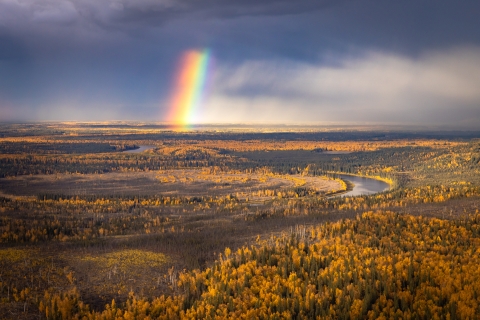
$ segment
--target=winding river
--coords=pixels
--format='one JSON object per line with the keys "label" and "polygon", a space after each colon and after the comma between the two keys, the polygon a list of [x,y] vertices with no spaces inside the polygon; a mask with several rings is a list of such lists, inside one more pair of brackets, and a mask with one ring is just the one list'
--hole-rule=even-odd
{"label": "winding river", "polygon": [[383,181],[371,178],[348,175],[339,174],[338,177],[343,180],[346,180],[354,184],[354,188],[350,191],[343,194],[340,196],[352,196],[367,195],[385,191],[389,189],[389,184]]}
{"label": "winding river", "polygon": [[[337,177],[343,180],[346,180],[354,184],[353,190],[347,192],[340,195],[341,196],[352,196],[367,195],[385,191],[389,189],[389,184],[383,181],[371,178],[349,175],[342,174],[338,174]],[[138,153],[143,152],[147,150],[155,148],[155,146],[140,145],[137,149],[122,151],[128,153]],[[326,152],[333,154],[342,153],[344,152],[328,151]]]}
{"label": "winding river", "polygon": [[140,148],[134,149],[133,149],[122,151],[125,153],[139,153],[150,149],[154,149],[156,147],[154,146],[148,146],[142,145],[138,147]]}

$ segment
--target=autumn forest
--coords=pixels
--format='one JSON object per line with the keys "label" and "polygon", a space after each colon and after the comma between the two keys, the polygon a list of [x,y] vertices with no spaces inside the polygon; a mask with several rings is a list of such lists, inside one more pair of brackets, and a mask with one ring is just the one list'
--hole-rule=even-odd
{"label": "autumn forest", "polygon": [[[176,130],[160,125],[137,123],[32,123],[28,124],[0,124],[0,319],[394,319],[480,319],[480,133],[471,131],[417,131],[402,129],[355,127],[204,127]],[[368,183],[380,185],[368,191]]]}

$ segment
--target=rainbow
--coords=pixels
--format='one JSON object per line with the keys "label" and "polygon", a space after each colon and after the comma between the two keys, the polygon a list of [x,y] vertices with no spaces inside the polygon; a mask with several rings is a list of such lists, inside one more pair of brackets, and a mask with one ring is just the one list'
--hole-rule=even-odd
{"label": "rainbow", "polygon": [[195,51],[191,50],[184,53],[180,61],[179,70],[176,77],[175,86],[170,104],[169,113],[167,117],[167,122],[175,128],[188,128],[197,118],[197,114],[204,99],[209,70],[211,65],[211,57],[210,50],[206,49],[201,51]]}

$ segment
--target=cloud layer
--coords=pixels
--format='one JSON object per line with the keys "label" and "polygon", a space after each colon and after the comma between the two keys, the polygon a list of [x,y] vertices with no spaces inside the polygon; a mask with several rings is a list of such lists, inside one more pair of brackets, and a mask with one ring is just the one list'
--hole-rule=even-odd
{"label": "cloud layer", "polygon": [[471,127],[477,124],[480,117],[480,92],[477,87],[480,82],[480,47],[466,47],[447,51],[426,53],[415,59],[379,52],[369,52],[335,61],[334,66],[313,65],[288,61],[249,61],[235,67],[224,67],[219,70],[214,91],[207,106],[203,121],[207,122],[230,121],[251,121],[262,122],[267,121],[280,122],[284,121],[349,122],[358,121],[376,123],[446,124]]}
{"label": "cloud layer", "polygon": [[209,48],[217,60],[217,71],[209,100],[199,120],[220,122],[257,121],[287,122],[294,121],[342,121],[421,123],[425,122],[470,125],[480,123],[478,94],[475,89],[479,72],[480,25],[478,21],[479,1],[425,0],[384,1],[380,0],[304,0],[298,1],[276,0],[104,0],[0,0],[0,121],[29,120],[164,120],[163,115],[168,114],[169,102],[178,59],[185,50]]}

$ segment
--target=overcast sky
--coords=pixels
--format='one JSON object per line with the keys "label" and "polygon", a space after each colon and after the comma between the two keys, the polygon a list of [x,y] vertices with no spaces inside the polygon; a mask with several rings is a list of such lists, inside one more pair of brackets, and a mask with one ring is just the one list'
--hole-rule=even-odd
{"label": "overcast sky", "polygon": [[197,112],[196,121],[214,123],[231,122],[316,123],[445,125],[462,128],[480,128],[480,2],[476,0],[453,1],[431,0],[366,1],[316,0],[279,1],[267,0],[0,0],[0,121],[69,120],[122,120],[163,121],[168,114],[179,59],[186,50],[210,49],[215,63],[211,71],[208,94]]}

